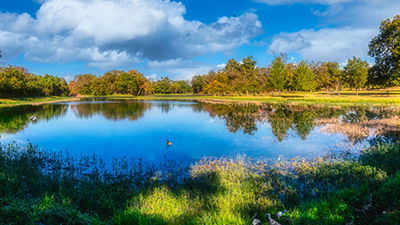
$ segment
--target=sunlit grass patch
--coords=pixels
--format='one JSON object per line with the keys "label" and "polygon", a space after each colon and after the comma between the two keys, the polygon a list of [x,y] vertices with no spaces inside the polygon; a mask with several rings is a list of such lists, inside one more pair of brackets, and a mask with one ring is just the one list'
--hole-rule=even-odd
{"label": "sunlit grass patch", "polygon": [[264,214],[265,211],[274,207],[276,201],[268,197],[267,192],[270,188],[263,181],[261,175],[252,170],[250,165],[246,165],[246,161],[243,159],[229,160],[222,159],[218,160],[212,160],[204,161],[192,167],[191,171],[191,175],[195,182],[211,183],[211,187],[217,187],[213,194],[210,195],[208,201],[209,207],[215,211],[203,217],[204,224],[245,224],[252,220],[250,215]]}
{"label": "sunlit grass patch", "polygon": [[50,96],[48,97],[26,97],[22,98],[4,99],[0,99],[0,108],[3,107],[8,107],[20,105],[24,105],[41,104],[58,102],[69,101],[74,101],[79,100],[79,98],[73,97],[64,97],[54,96]]}
{"label": "sunlit grass patch", "polygon": [[340,200],[324,200],[322,201],[315,201],[304,204],[300,207],[289,211],[285,217],[285,219],[288,224],[316,224],[333,225],[350,223],[354,220],[351,215],[351,209],[349,205],[344,202]]}
{"label": "sunlit grass patch", "polygon": [[[111,170],[105,168],[96,157],[83,157],[74,159],[61,154],[42,151],[31,145],[24,147],[13,144],[1,147],[0,162],[0,218],[8,224],[210,224],[250,224],[253,218],[261,219],[265,223],[265,214],[269,213],[282,224],[344,224],[352,222],[374,224],[395,224],[399,217],[400,199],[399,183],[400,174],[397,162],[400,158],[399,143],[376,145],[362,152],[359,158],[343,159],[330,158],[302,159],[254,162],[246,158],[228,159],[210,159],[201,161],[191,167],[188,174],[181,178],[182,169],[172,169],[170,164],[165,172],[151,167],[146,168],[142,162],[129,162],[125,160],[115,160]],[[284,209],[288,211],[279,219],[273,214]]]}

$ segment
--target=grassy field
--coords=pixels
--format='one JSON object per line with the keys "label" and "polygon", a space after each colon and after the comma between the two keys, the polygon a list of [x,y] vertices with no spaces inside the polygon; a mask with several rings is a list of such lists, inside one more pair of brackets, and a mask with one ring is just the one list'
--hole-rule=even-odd
{"label": "grassy field", "polygon": [[162,95],[140,96],[119,95],[111,96],[105,96],[106,98],[115,99],[125,99],[148,100],[185,100],[208,101],[238,101],[245,102],[268,103],[291,103],[312,104],[316,103],[337,104],[360,104],[383,105],[400,105],[400,89],[386,90],[360,91],[357,96],[355,91],[345,91],[341,92],[340,96],[335,93],[315,92],[312,93],[308,92],[285,92],[272,94],[270,93],[262,95],[250,96],[252,95],[236,96],[208,96],[188,94],[170,94]]}
{"label": "grassy field", "polygon": [[[159,167],[147,167],[142,161],[123,159],[114,160],[112,169],[106,169],[105,165],[94,156],[74,158],[66,154],[44,152],[31,145],[26,146],[10,145],[0,148],[0,216],[2,224],[131,224],[146,225],[169,224],[211,224],[215,225],[238,224],[250,224],[254,218],[259,218],[265,225],[267,213],[282,224],[313,224],[317,225],[358,224],[400,225],[400,143],[372,146],[363,152],[358,159],[346,158],[319,158],[312,160],[293,159],[288,161],[262,162],[253,162],[243,158],[207,160],[201,161],[187,169],[171,162],[166,163]],[[273,215],[280,210],[288,210],[281,218]]]}
{"label": "grassy field", "polygon": [[66,97],[49,97],[27,98],[4,99],[0,99],[0,107],[6,107],[20,105],[39,104],[68,101],[77,101],[83,98],[92,98],[120,100],[181,100],[208,101],[206,102],[214,101],[218,102],[235,101],[244,102],[267,103],[289,103],[312,104],[318,103],[325,104],[357,104],[380,105],[400,105],[400,88],[395,89],[390,89],[363,91],[359,91],[357,96],[355,91],[342,91],[340,95],[336,93],[316,92],[286,92],[260,95],[228,96],[214,96],[194,95],[190,93],[186,94],[161,94],[146,96],[117,95],[107,96],[88,96]]}
{"label": "grassy field", "polygon": [[75,101],[80,99],[76,97],[60,97],[54,96],[56,97],[27,97],[23,98],[5,99],[0,99],[0,108],[3,107],[7,107],[21,105],[33,105],[58,102],[71,101]]}

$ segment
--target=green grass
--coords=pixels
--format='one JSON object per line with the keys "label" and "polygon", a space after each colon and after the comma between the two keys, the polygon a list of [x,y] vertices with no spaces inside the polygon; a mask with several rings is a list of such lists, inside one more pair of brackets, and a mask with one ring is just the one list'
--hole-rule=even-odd
{"label": "green grass", "polygon": [[94,156],[83,156],[75,158],[65,153],[54,153],[43,151],[33,145],[21,146],[13,144],[2,147],[0,151],[0,216],[2,224],[250,224],[253,218],[257,217],[265,223],[266,212],[273,214],[280,210],[288,210],[281,219],[274,218],[283,224],[368,224],[399,224],[400,218],[400,171],[397,163],[400,158],[400,142],[389,144],[383,144],[365,150],[358,159],[326,159],[278,161],[272,162],[254,162],[244,158],[228,159],[202,160],[187,169],[173,162],[168,162],[156,167],[149,166],[138,160],[114,159],[111,169]]}
{"label": "green grass", "polygon": [[[268,93],[262,95],[224,96],[210,96],[187,94],[161,94],[146,96],[114,95],[110,96],[101,96],[108,99],[121,100],[133,99],[136,100],[178,100],[211,101],[215,101],[219,102],[224,101],[254,102],[259,103],[288,103],[311,104],[348,104],[386,105],[400,105],[400,89],[394,89],[390,90],[380,90],[360,91],[357,96],[355,91],[342,91],[340,96],[335,93],[315,92],[312,93],[308,92],[285,92],[272,94]],[[85,96],[88,97],[95,97],[93,96]]]}
{"label": "green grass", "polygon": [[357,96],[355,91],[342,91],[340,96],[335,93],[327,93],[322,91],[310,93],[311,92],[284,92],[271,94],[270,92],[262,95],[226,96],[213,96],[195,95],[191,93],[175,94],[156,94],[148,96],[117,95],[105,96],[88,96],[66,97],[50,97],[3,99],[0,99],[0,107],[6,107],[18,105],[39,104],[62,101],[75,101],[84,98],[104,98],[112,100],[172,100],[177,101],[181,100],[190,101],[222,102],[229,101],[245,102],[266,103],[287,103],[310,104],[343,104],[352,105],[356,104],[371,105],[400,105],[400,89],[383,89],[379,90],[374,90],[360,91]]}
{"label": "green grass", "polygon": [[53,96],[49,97],[27,97],[23,98],[5,99],[0,99],[0,107],[8,107],[20,105],[21,105],[42,104],[56,102],[66,101],[70,101],[79,100],[79,98],[71,97],[66,97]]}

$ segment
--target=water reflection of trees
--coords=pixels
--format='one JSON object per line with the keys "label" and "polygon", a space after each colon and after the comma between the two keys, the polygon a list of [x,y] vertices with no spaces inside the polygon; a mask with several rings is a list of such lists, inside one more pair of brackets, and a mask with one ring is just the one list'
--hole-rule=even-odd
{"label": "water reflection of trees", "polygon": [[69,105],[59,104],[46,104],[48,105],[32,106],[23,106],[9,107],[0,109],[0,133],[16,133],[26,128],[29,124],[44,120],[46,121],[51,119],[57,117],[64,115],[67,111]]}
{"label": "water reflection of trees", "polygon": [[194,111],[205,111],[209,112],[211,116],[220,118],[224,120],[229,131],[234,132],[241,130],[246,134],[253,134],[264,122],[268,122],[274,135],[278,141],[282,141],[287,138],[289,131],[292,131],[302,139],[305,140],[316,126],[321,127],[321,132],[342,134],[346,136],[350,142],[355,143],[367,140],[372,141],[390,141],[397,140],[400,134],[400,108],[392,107],[345,106],[301,105],[269,104],[224,104],[202,103],[200,107],[197,105]]}
{"label": "water reflection of trees", "polygon": [[[230,132],[242,132],[251,136],[261,126],[269,125],[273,134],[279,142],[285,140],[290,132],[305,140],[315,128],[319,127],[321,132],[345,135],[350,142],[357,143],[367,140],[372,143],[381,142],[391,142],[397,140],[400,136],[400,108],[396,107],[341,106],[305,105],[270,104],[207,103],[179,104],[168,102],[135,102],[129,101],[119,102],[100,102],[71,104],[71,108],[76,115],[81,118],[88,118],[98,115],[111,120],[120,120],[124,119],[135,120],[142,118],[147,110],[156,107],[163,113],[169,113],[175,107],[191,108],[195,112],[207,112],[212,117],[217,117],[225,121],[225,125]],[[34,121],[46,120],[66,114],[69,104],[50,104],[38,106],[24,106],[0,109],[0,133],[15,133],[22,130]],[[32,120],[31,116],[35,116],[37,120]]]}
{"label": "water reflection of trees", "polygon": [[257,130],[257,122],[261,119],[258,111],[259,107],[254,104],[223,104],[203,103],[200,108],[205,111],[209,112],[211,117],[218,117],[224,120],[229,131],[234,133],[241,130],[246,134],[253,134],[253,132]]}
{"label": "water reflection of trees", "polygon": [[124,120],[122,119],[136,120],[144,116],[146,110],[151,109],[151,103],[143,102],[105,102],[101,103],[92,103],[84,104],[80,103],[71,105],[71,108],[78,117],[83,118],[88,118],[92,117],[96,115],[100,115],[108,119],[113,120]]}

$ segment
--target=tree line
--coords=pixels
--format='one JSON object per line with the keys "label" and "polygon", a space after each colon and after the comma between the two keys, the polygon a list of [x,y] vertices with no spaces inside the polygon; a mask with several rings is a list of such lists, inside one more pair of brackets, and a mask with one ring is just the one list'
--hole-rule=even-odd
{"label": "tree line", "polygon": [[26,69],[18,67],[8,67],[0,68],[0,97],[8,98],[13,97],[63,96],[74,95],[91,95],[98,96],[118,94],[128,94],[133,96],[156,94],[189,93],[212,95],[258,94],[273,91],[292,91],[339,90],[345,87],[358,90],[367,84],[369,67],[368,63],[357,58],[350,59],[346,67],[342,70],[336,62],[328,62],[309,64],[303,61],[297,64],[291,63],[285,63],[285,56],[277,56],[270,66],[265,68],[257,67],[257,63],[251,56],[245,58],[240,62],[233,59],[229,60],[224,69],[217,71],[212,71],[204,75],[194,76],[191,81],[174,81],[166,77],[153,81],[149,80],[142,74],[135,70],[127,71],[110,71],[99,77],[92,74],[77,75],[69,84],[65,79],[49,75],[40,76],[29,73]]}
{"label": "tree line", "polygon": [[355,57],[348,60],[346,65],[342,68],[337,62],[330,62],[308,63],[304,61],[297,63],[287,63],[285,55],[277,56],[269,66],[265,68],[260,68],[256,66],[256,61],[251,57],[244,58],[240,63],[233,59],[228,61],[224,69],[219,71],[193,77],[192,82],[192,88],[195,93],[199,93],[215,95],[238,94],[257,94],[270,91],[295,91],[334,90],[339,91],[344,88],[348,88],[358,90],[365,87],[372,88],[380,88],[400,85],[400,15],[396,15],[393,19],[388,19],[382,22],[380,28],[380,33],[372,39],[369,45],[369,55],[375,58],[375,63],[372,67],[365,61]]}
{"label": "tree line", "polygon": [[105,73],[102,77],[98,77],[92,74],[85,74],[76,76],[74,80],[69,85],[72,94],[77,95],[79,94],[84,95],[101,95],[124,94],[128,94],[137,96],[140,95],[159,94],[182,93],[188,93],[192,91],[192,89],[189,81],[179,80],[181,81],[174,81],[166,77],[161,78],[160,80],[154,81],[149,80],[142,74],[134,70],[126,72],[122,71],[113,71]]}
{"label": "tree line", "polygon": [[212,95],[251,94],[257,94],[274,91],[280,92],[283,91],[297,91],[334,90],[338,91],[344,88],[348,88],[358,90],[365,87],[368,83],[369,72],[370,68],[367,62],[355,57],[348,60],[347,64],[342,70],[337,62],[306,63],[304,60],[298,63],[286,63],[286,55],[276,56],[271,65],[265,68],[260,68],[256,66],[256,62],[251,56],[245,58],[240,62],[230,58],[224,69],[216,72],[213,71],[204,75],[193,76],[192,85],[194,93],[199,93]]}
{"label": "tree line", "polygon": [[51,96],[66,96],[70,95],[70,91],[68,87],[68,84],[65,79],[49,75],[40,76],[29,73],[26,69],[19,67],[0,67],[0,97],[8,98],[17,97],[28,97]]}
{"label": "tree line", "polygon": [[62,78],[49,75],[41,76],[34,75],[19,67],[0,67],[0,97],[50,96],[83,95],[102,95],[123,94],[138,95],[184,93],[191,93],[211,95],[230,95],[259,94],[269,92],[296,91],[314,91],[318,90],[335,91],[340,94],[340,89],[353,89],[357,91],[363,88],[380,88],[400,85],[400,14],[391,19],[381,22],[380,33],[372,39],[369,45],[369,55],[375,58],[375,63],[372,67],[364,60],[354,57],[348,60],[346,65],[342,67],[336,62],[309,62],[288,63],[284,54],[277,56],[268,67],[258,67],[254,58],[250,56],[243,59],[239,62],[234,59],[230,59],[224,68],[218,71],[212,71],[206,74],[194,76],[191,81],[173,81],[166,76],[156,81],[149,80],[142,74],[135,70],[127,71],[110,71],[99,77],[92,74],[77,75],[69,84]]}

